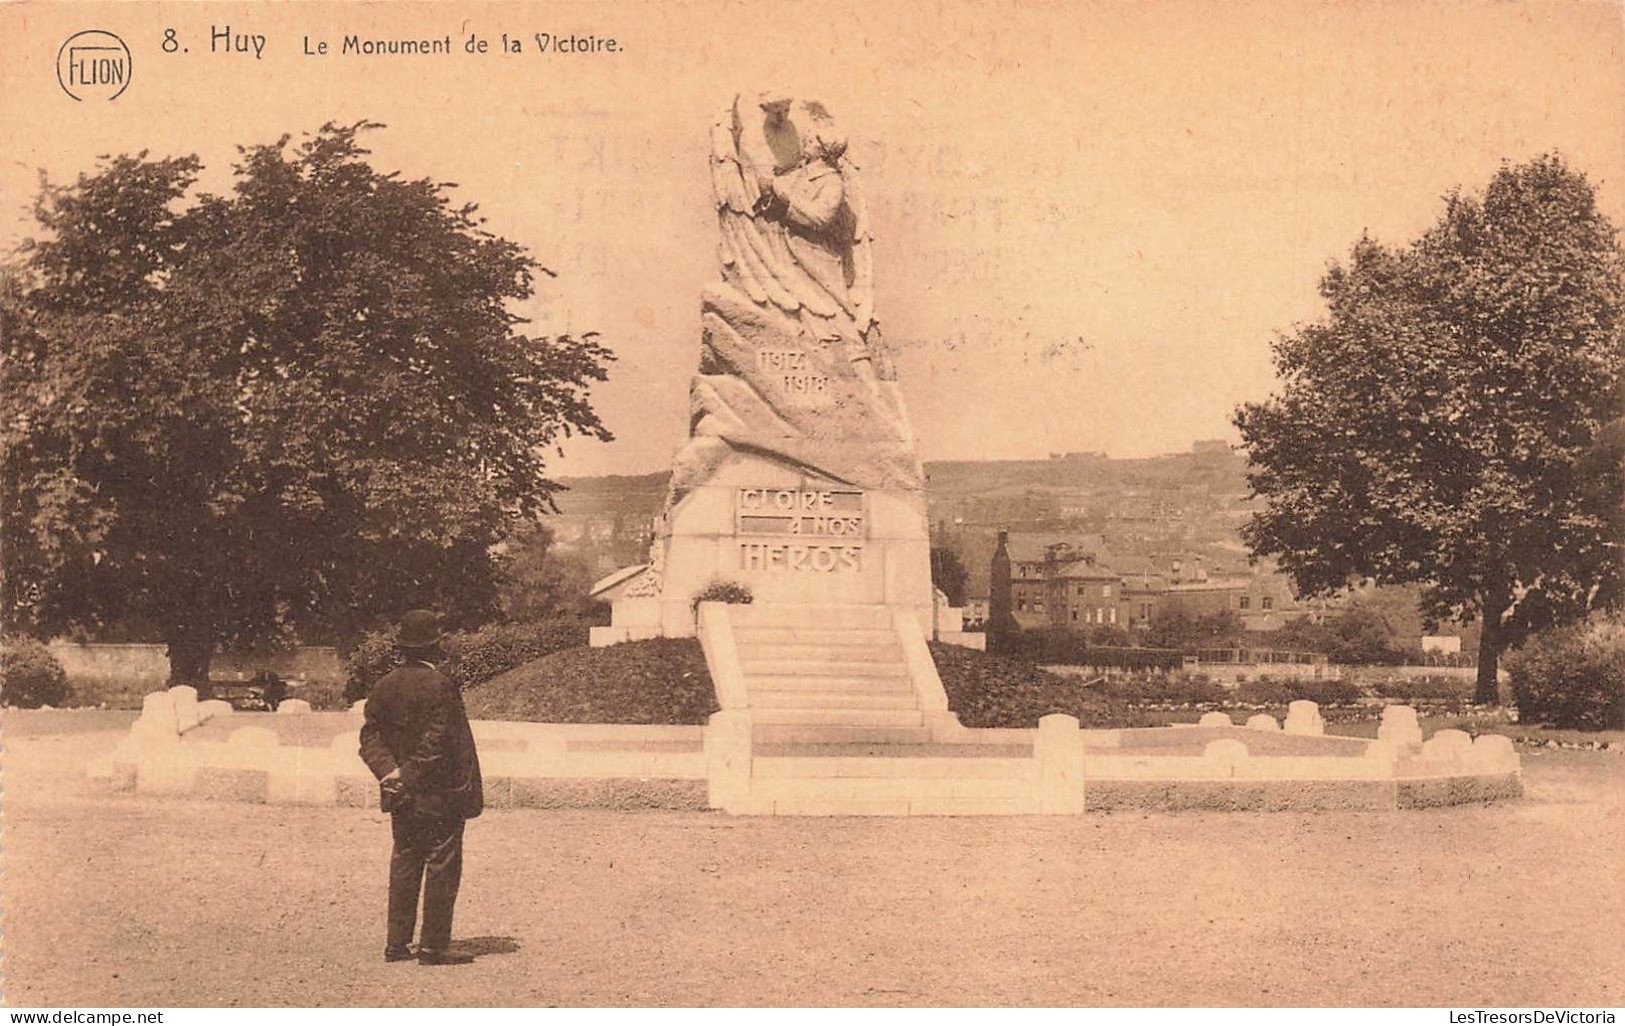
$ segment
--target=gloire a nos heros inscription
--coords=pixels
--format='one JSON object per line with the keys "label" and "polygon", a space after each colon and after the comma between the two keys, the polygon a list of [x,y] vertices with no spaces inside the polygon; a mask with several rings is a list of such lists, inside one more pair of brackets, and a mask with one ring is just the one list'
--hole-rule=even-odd
{"label": "gloire a nos heros inscription", "polygon": [[[860,571],[866,527],[865,495],[862,491],[755,488],[745,487],[736,490],[736,532],[739,536],[740,568],[746,570],[835,573]],[[762,540],[752,540],[747,536],[762,536]]]}

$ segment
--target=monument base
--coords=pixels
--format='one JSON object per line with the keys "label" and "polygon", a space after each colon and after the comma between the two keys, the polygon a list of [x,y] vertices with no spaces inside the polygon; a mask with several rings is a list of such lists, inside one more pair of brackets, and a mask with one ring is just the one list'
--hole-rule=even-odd
{"label": "monument base", "polygon": [[657,636],[692,636],[696,631],[696,599],[709,589],[733,584],[747,590],[754,604],[871,605],[912,610],[929,632],[933,615],[928,528],[923,491],[897,488],[862,489],[752,455],[738,453],[703,484],[689,490],[671,507],[664,522],[655,564],[642,574],[658,574],[658,584],[637,574],[607,578],[594,594],[612,603],[612,627],[602,630],[598,643]]}

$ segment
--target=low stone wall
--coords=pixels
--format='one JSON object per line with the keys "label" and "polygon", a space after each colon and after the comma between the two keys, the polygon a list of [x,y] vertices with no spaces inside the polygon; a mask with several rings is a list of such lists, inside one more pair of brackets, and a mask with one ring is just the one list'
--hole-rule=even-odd
{"label": "low stone wall", "polygon": [[[70,681],[119,681],[162,687],[169,678],[169,665],[166,646],[159,644],[80,644],[54,641],[47,647],[61,664]],[[216,654],[211,665],[212,674],[219,677],[246,676],[267,669],[289,679],[334,681],[343,679],[343,668],[335,648],[308,646],[259,654]]]}
{"label": "low stone wall", "polygon": [[[358,755],[360,713],[312,713],[306,710],[240,715],[228,723],[219,718],[234,715],[226,702],[197,702],[192,688],[180,687],[149,695],[139,718],[115,750],[89,767],[91,777],[106,780],[112,789],[224,801],[377,807],[378,783]],[[705,808],[704,728],[692,726],[582,725],[474,721],[489,807]],[[326,739],[324,744],[284,744],[284,735]]]}
{"label": "low stone wall", "polygon": [[[1034,763],[1031,812],[1054,815],[1126,810],[1293,811],[1344,809],[1395,810],[1499,800],[1521,795],[1521,763],[1509,738],[1444,730],[1423,741],[1412,709],[1390,706],[1377,740],[1322,737],[1318,713],[1305,703],[1289,712],[1286,730],[1265,715],[1240,726],[1221,716],[1191,727],[1083,732],[1070,716],[1047,716],[1036,730],[957,730],[959,743],[1029,747]],[[188,796],[206,800],[376,808],[379,788],[358,754],[361,714],[296,711],[238,715],[224,702],[198,702],[192,688],[180,687],[147,695],[142,715],[114,751],[90,766],[90,774],[116,790]],[[577,725],[479,721],[475,723],[489,808],[748,809],[753,761],[749,709],[717,712],[708,726]]]}
{"label": "low stone wall", "polygon": [[1200,780],[1164,781],[1142,780],[1090,780],[1085,790],[1085,812],[1157,811],[1162,812],[1207,811],[1303,812],[1316,811],[1386,811],[1517,799],[1522,793],[1521,778],[1516,772],[1491,775],[1470,775],[1404,780]]}

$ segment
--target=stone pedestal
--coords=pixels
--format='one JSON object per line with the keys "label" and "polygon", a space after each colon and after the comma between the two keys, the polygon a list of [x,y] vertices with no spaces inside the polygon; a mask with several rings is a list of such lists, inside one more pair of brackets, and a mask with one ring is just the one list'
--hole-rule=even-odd
{"label": "stone pedestal", "polygon": [[712,204],[719,223],[718,276],[700,292],[698,364],[690,387],[689,438],[674,456],[670,488],[647,568],[629,568],[598,582],[593,595],[612,604],[613,624],[593,631],[594,645],[696,633],[696,600],[713,585],[743,588],[757,606],[882,607],[916,616],[924,630],[957,631],[961,623],[934,624],[924,480],[892,355],[875,316],[872,239],[858,171],[824,103],[774,93],[734,96],[711,125]]}
{"label": "stone pedestal", "polygon": [[880,605],[911,608],[929,625],[932,605],[927,524],[921,493],[898,490],[863,490],[798,473],[776,462],[741,455],[677,502],[669,515],[659,595],[659,630],[667,636],[693,635],[695,628],[694,598],[712,584],[733,583],[747,588],[757,603]]}

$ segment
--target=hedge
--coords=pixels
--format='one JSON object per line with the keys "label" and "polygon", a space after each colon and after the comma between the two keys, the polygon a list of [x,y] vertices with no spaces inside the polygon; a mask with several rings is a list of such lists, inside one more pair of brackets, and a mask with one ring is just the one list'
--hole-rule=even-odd
{"label": "hedge", "polygon": [[1505,659],[1521,721],[1547,723],[1557,727],[1590,730],[1625,729],[1625,637],[1625,627],[1617,622],[1600,621],[1553,630],[1534,637]]}
{"label": "hedge", "polygon": [[1122,647],[1091,645],[1086,633],[1065,629],[1027,630],[996,635],[995,654],[1037,664],[1057,664],[1130,669],[1179,669],[1183,664],[1183,653],[1173,649]]}

